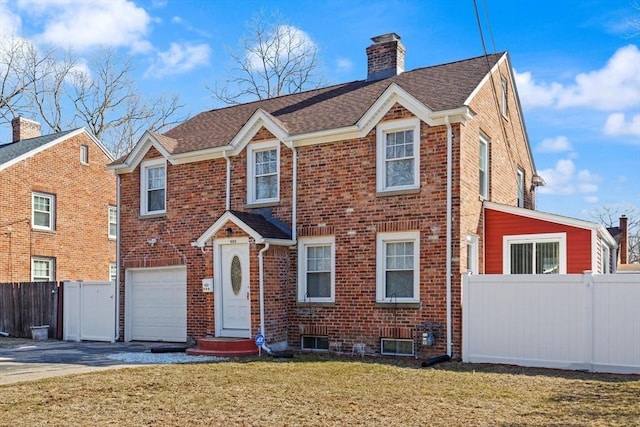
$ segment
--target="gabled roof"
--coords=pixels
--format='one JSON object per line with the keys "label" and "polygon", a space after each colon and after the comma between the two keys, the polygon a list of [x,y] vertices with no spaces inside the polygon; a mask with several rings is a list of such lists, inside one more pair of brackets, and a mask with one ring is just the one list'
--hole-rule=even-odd
{"label": "gabled roof", "polygon": [[204,247],[207,242],[229,221],[233,223],[246,233],[258,243],[266,243],[283,246],[293,245],[295,242],[291,240],[291,236],[287,233],[279,228],[274,224],[270,222],[263,216],[259,214],[236,211],[227,211],[192,244],[194,247]]}
{"label": "gabled roof", "polygon": [[152,144],[173,164],[185,163],[223,156],[223,152],[233,155],[238,154],[261,127],[268,129],[275,137],[287,145],[301,145],[318,142],[327,142],[364,136],[386,112],[397,102],[429,124],[444,124],[444,115],[451,116],[451,122],[462,122],[473,115],[467,104],[490,72],[502,61],[508,61],[506,52],[408,71],[395,76],[374,81],[362,80],[203,112],[161,135],[148,131],[130,153],[108,166],[120,173],[132,172]]}
{"label": "gabled roof", "polygon": [[0,170],[4,169],[24,159],[34,155],[71,137],[81,133],[85,132],[108,157],[113,160],[112,156],[106,148],[92,135],[84,128],[78,128],[70,130],[56,133],[22,140],[6,144],[0,145]]}

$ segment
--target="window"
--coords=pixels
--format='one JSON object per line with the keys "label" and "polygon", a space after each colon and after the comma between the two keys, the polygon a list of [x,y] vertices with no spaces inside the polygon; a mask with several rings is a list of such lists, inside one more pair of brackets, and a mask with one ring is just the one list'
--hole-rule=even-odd
{"label": "window", "polygon": [[602,274],[606,274],[611,273],[611,252],[605,241],[601,241],[602,255],[601,253],[602,260],[601,265],[602,263]]}
{"label": "window", "polygon": [[523,235],[521,236],[504,236],[503,241],[503,274],[566,274],[566,233],[555,233],[553,234]]}
{"label": "window", "polygon": [[80,160],[81,164],[87,165],[88,163],[88,146],[83,144],[84,145],[80,145]]}
{"label": "window", "polygon": [[328,352],[329,346],[328,336],[317,336],[303,335],[301,339],[301,348],[304,350],[327,350]]}
{"label": "window", "polygon": [[109,280],[112,281],[116,281],[117,279],[117,267],[115,263],[110,263],[109,266]]}
{"label": "window", "polygon": [[248,169],[247,173],[248,179],[247,192],[248,190],[248,203],[264,203],[277,202],[279,199],[279,141],[271,141],[251,144],[248,149],[248,156],[249,160],[247,165]]}
{"label": "window", "polygon": [[525,186],[525,181],[524,172],[521,168],[517,168],[517,206],[522,208],[523,206],[524,208]]}
{"label": "window", "polygon": [[403,339],[395,339],[381,338],[381,354],[386,355],[412,356],[414,353],[414,344],[413,340]]}
{"label": "window", "polygon": [[34,229],[49,230],[55,230],[55,196],[50,194],[40,193],[32,193],[32,224]]}
{"label": "window", "polygon": [[385,233],[379,233],[377,237],[377,302],[393,303],[412,302],[419,302],[419,231],[413,232]]}
{"label": "window", "polygon": [[32,258],[31,278],[32,282],[48,282],[55,281],[55,266],[54,259],[50,258]]}
{"label": "window", "polygon": [[467,255],[466,270],[473,274],[479,274],[478,261],[478,237],[471,235],[467,235],[466,240],[467,241],[466,248]]}
{"label": "window", "polygon": [[117,236],[117,208],[114,206],[109,206],[108,209],[108,237],[111,239],[115,239]]}
{"label": "window", "polygon": [[316,237],[312,238],[299,238],[299,244],[298,266],[299,277],[298,302],[335,302],[335,296],[334,283],[335,275],[334,260],[335,246],[333,237]]}
{"label": "window", "polygon": [[410,119],[379,124],[377,128],[377,192],[419,188],[419,157],[420,123],[418,119]]}
{"label": "window", "polygon": [[166,163],[164,159],[144,162],[141,167],[141,215],[145,215],[163,213],[166,211]]}
{"label": "window", "polygon": [[508,112],[507,93],[507,82],[505,78],[501,78],[501,99],[500,106],[501,114],[506,117]]}
{"label": "window", "polygon": [[479,194],[482,198],[487,199],[489,194],[488,190],[489,176],[489,165],[488,150],[489,142],[487,138],[481,135],[479,142]]}

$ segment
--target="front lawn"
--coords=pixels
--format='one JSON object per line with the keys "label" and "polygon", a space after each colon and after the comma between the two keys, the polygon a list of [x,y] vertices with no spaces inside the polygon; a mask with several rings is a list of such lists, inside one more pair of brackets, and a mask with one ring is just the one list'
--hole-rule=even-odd
{"label": "front lawn", "polygon": [[395,426],[526,425],[608,426],[640,424],[640,377],[634,376],[599,375],[584,373],[510,367],[448,363],[422,369],[407,362],[402,365],[357,359],[337,359],[297,356],[291,360],[265,358],[251,361],[169,365],[113,370],[0,386],[0,425],[101,425],[127,426],[136,425],[175,426],[208,425],[282,426],[373,425]]}

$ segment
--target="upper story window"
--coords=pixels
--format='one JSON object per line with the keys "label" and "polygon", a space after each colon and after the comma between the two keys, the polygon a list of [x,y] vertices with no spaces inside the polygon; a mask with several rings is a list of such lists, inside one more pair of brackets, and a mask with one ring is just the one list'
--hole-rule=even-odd
{"label": "upper story window", "polygon": [[489,140],[484,136],[480,134],[479,143],[479,194],[483,199],[488,199],[489,193],[489,148]]}
{"label": "upper story window", "polygon": [[163,159],[145,161],[141,165],[141,215],[146,215],[162,213],[166,212],[166,161]]}
{"label": "upper story window", "polygon": [[299,238],[299,251],[298,260],[299,264],[298,273],[299,277],[298,284],[298,302],[335,302],[335,241],[333,237],[325,236],[325,237]]}
{"label": "upper story window", "polygon": [[89,162],[89,158],[88,160],[89,154],[89,147],[86,145],[82,144],[81,146],[80,144],[80,163],[86,166]]}
{"label": "upper story window", "polygon": [[115,239],[117,236],[117,210],[116,206],[109,206],[108,209],[108,237],[111,239]]}
{"label": "upper story window", "polygon": [[55,260],[52,258],[32,258],[31,279],[34,282],[50,282],[55,281]]}
{"label": "upper story window", "polygon": [[419,264],[420,258],[419,253],[419,231],[408,232],[378,233],[377,238],[377,259],[376,263],[377,271],[377,287],[376,298],[377,302],[392,303],[419,302]]}
{"label": "upper story window", "polygon": [[517,206],[522,208],[523,206],[524,208],[525,188],[525,179],[524,172],[525,171],[518,167],[517,172]]}
{"label": "upper story window", "polygon": [[419,155],[420,123],[418,119],[407,119],[386,123],[382,123],[377,126],[377,192],[419,188]]}
{"label": "upper story window", "polygon": [[506,117],[508,113],[508,94],[507,92],[508,88],[507,81],[505,78],[501,78],[501,95],[500,106],[501,114]]}
{"label": "upper story window", "polygon": [[247,178],[248,203],[264,203],[277,202],[279,199],[279,141],[270,141],[252,144],[248,146]]}
{"label": "upper story window", "polygon": [[566,274],[566,233],[550,233],[546,234],[511,236],[503,236],[503,274]]}
{"label": "upper story window", "polygon": [[46,230],[55,231],[55,195],[43,193],[38,193],[34,192],[32,195],[32,225],[34,229]]}

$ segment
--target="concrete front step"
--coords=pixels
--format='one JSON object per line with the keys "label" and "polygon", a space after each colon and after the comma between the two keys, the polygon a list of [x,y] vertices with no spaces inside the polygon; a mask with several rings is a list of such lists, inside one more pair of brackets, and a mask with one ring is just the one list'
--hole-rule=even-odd
{"label": "concrete front step", "polygon": [[186,353],[190,355],[204,355],[222,357],[237,357],[258,355],[259,351],[253,340],[246,338],[207,337],[197,339],[196,347],[187,349]]}

